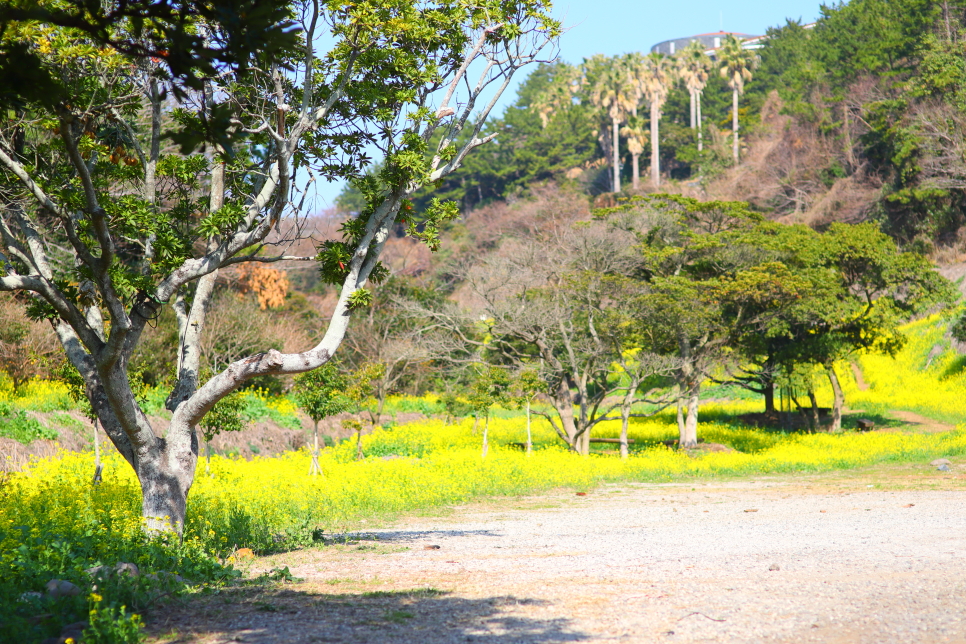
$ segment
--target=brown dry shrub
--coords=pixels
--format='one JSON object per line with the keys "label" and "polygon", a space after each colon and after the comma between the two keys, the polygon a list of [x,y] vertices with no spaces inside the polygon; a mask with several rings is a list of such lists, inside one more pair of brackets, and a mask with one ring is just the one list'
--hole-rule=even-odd
{"label": "brown dry shrub", "polygon": [[61,346],[54,331],[48,323],[28,320],[23,304],[7,293],[1,293],[0,298],[0,367],[11,379],[15,389],[34,377],[49,378],[52,372],[62,361]]}

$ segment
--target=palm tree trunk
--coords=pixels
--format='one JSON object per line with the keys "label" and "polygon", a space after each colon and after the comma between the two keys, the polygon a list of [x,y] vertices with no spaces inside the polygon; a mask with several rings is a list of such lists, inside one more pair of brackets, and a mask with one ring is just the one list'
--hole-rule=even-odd
{"label": "palm tree trunk", "polygon": [[651,179],[654,186],[660,186],[660,172],[659,149],[658,130],[659,126],[658,122],[660,116],[657,102],[652,100],[651,105],[650,124],[651,146]]}
{"label": "palm tree trunk", "polygon": [[620,175],[619,152],[619,124],[617,118],[612,118],[613,142],[613,192],[620,192]]}
{"label": "palm tree trunk", "polygon": [[639,188],[639,154],[632,154],[632,186],[635,191]]}
{"label": "palm tree trunk", "polygon": [[736,165],[739,160],[739,150],[738,131],[739,127],[738,120],[738,91],[736,87],[733,91],[733,158]]}
{"label": "palm tree trunk", "polygon": [[697,129],[698,137],[698,150],[700,153],[703,149],[703,125],[701,109],[701,98],[702,94],[701,91],[696,91],[696,98]]}
{"label": "palm tree trunk", "polygon": [[691,129],[696,129],[696,91],[692,89],[689,90],[690,106],[690,125]]}

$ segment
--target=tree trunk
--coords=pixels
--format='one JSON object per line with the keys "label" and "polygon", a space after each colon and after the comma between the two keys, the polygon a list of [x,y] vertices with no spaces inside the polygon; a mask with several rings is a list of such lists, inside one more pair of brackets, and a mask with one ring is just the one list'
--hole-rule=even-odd
{"label": "tree trunk", "polygon": [[764,388],[765,410],[765,414],[770,414],[775,412],[774,393],[775,386],[773,381],[771,381],[766,383]]}
{"label": "tree trunk", "polygon": [[808,396],[811,404],[811,409],[812,423],[816,430],[817,431],[821,429],[820,420],[820,416],[816,397],[814,391],[810,389],[808,392]]}
{"label": "tree trunk", "polygon": [[679,432],[679,436],[683,435],[685,431],[685,420],[683,408],[683,388],[679,387],[676,408],[677,406],[677,424]]}
{"label": "tree trunk", "polygon": [[357,447],[356,460],[363,460],[364,456],[363,450],[361,442],[361,422],[357,429]]}
{"label": "tree trunk", "polygon": [[488,414],[487,414],[484,421],[484,425],[482,447],[482,458],[486,458],[488,451]]}
{"label": "tree trunk", "polygon": [[639,190],[639,154],[632,154],[632,186],[634,190]]}
{"label": "tree trunk", "polygon": [[697,445],[698,410],[699,402],[698,402],[700,387],[700,382],[696,380],[689,385],[688,396],[687,416],[684,425],[684,430],[679,437],[679,448],[691,448]]}
{"label": "tree trunk", "polygon": [[844,405],[844,395],[839,380],[835,371],[833,363],[828,363],[826,367],[828,375],[833,391],[833,407],[831,424],[829,432],[840,432],[842,427],[842,412]]}
{"label": "tree trunk", "polygon": [[572,450],[579,453],[579,448],[576,435],[577,431],[573,408],[573,397],[565,379],[562,379],[553,398],[553,403],[561,423],[563,431]]}
{"label": "tree trunk", "polygon": [[531,403],[528,398],[526,405],[526,427],[527,433],[526,450],[526,454],[529,456],[532,452],[531,418]]}
{"label": "tree trunk", "polygon": [[94,485],[99,485],[102,481],[102,475],[103,465],[101,461],[99,436],[98,429],[98,423],[96,419],[94,419],[93,424],[94,445],[95,451],[95,472],[93,476],[92,483]]}
{"label": "tree trunk", "polygon": [[630,402],[626,401],[621,405],[621,420],[622,422],[620,438],[620,455],[622,459],[628,458],[628,440],[629,418],[631,407]]}
{"label": "tree trunk", "polygon": [[321,473],[318,459],[319,453],[318,426],[319,421],[314,419],[313,418],[314,426],[314,444],[309,475],[317,475]]}
{"label": "tree trunk", "polygon": [[689,90],[690,124],[691,129],[696,129],[696,120],[697,122],[696,113],[696,90]]}
{"label": "tree trunk", "polygon": [[[180,536],[183,532],[186,509],[186,500],[193,481],[198,455],[198,439],[196,429],[176,426],[169,429],[164,449],[157,449],[157,443],[150,449],[139,452],[134,466],[142,489],[142,511],[147,531],[153,533],[174,531]],[[188,436],[190,440],[177,440]]]}
{"label": "tree trunk", "polygon": [[590,443],[591,433],[589,428],[582,433],[577,439],[577,452],[584,456],[588,456],[590,452]]}
{"label": "tree trunk", "polygon": [[801,416],[806,422],[810,433],[815,433],[816,428],[812,417],[801,404],[798,399],[797,393],[793,390],[789,390],[790,398]]}
{"label": "tree trunk", "polygon": [[206,438],[205,443],[205,454],[206,458],[205,471],[205,476],[210,476],[211,472],[210,468],[211,450],[210,439]]}
{"label": "tree trunk", "polygon": [[696,94],[697,101],[696,101],[698,145],[698,150],[700,153],[703,149],[703,123],[701,107],[701,102],[702,92],[698,91]]}
{"label": "tree trunk", "polygon": [[657,101],[652,101],[650,107],[650,125],[651,147],[651,180],[654,186],[660,186],[660,173],[659,142],[658,136],[659,130],[659,123],[660,113]]}
{"label": "tree trunk", "polygon": [[732,121],[733,127],[733,158],[736,165],[739,161],[739,143],[738,134],[739,130],[738,113],[738,91],[736,87],[733,91],[733,117]]}
{"label": "tree trunk", "polygon": [[613,117],[612,122],[613,154],[613,192],[620,192],[620,174],[619,151],[619,123],[617,119]]}

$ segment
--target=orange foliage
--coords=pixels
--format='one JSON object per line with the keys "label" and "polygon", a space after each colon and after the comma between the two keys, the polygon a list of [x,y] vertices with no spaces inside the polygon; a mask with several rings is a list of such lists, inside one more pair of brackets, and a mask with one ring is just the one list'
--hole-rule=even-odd
{"label": "orange foliage", "polygon": [[283,306],[290,287],[286,272],[255,264],[243,264],[238,268],[239,286],[242,293],[254,292],[258,301],[260,309],[275,308]]}

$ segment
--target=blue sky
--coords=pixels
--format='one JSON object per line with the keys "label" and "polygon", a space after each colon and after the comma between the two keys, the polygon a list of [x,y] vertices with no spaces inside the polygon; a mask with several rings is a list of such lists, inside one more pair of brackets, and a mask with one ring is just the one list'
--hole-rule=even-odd
{"label": "blue sky", "polygon": [[[552,13],[569,28],[560,42],[560,59],[577,64],[584,58],[600,52],[609,56],[635,51],[648,51],[652,45],[664,40],[723,30],[759,35],[769,27],[783,24],[787,18],[812,22],[820,15],[820,0],[665,0],[632,2],[617,0],[557,0]],[[323,208],[333,205],[342,183],[317,186],[317,206]],[[515,87],[510,87],[502,99],[504,105],[511,103],[515,96]]]}

